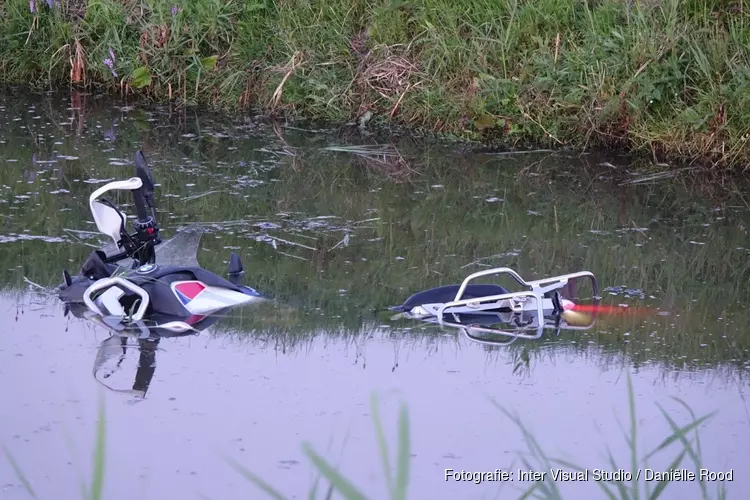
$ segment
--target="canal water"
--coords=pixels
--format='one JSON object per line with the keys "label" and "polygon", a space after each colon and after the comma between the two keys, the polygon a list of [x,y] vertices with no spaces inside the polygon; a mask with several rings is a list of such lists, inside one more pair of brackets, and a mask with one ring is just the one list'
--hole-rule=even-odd
{"label": "canal water", "polygon": [[[535,484],[519,471],[542,472],[568,498],[603,498],[595,477],[598,471],[639,474],[641,492],[658,484],[647,470],[734,471],[730,481],[703,483],[710,498],[722,484],[731,499],[749,492],[750,412],[746,397],[750,364],[750,257],[750,190],[736,179],[707,180],[693,170],[641,164],[613,155],[552,153],[490,154],[403,138],[390,140],[349,129],[325,130],[158,107],[150,108],[84,94],[64,95],[6,95],[0,98],[0,308],[6,314],[0,338],[0,443],[6,451],[0,466],[2,499],[31,499],[23,478],[40,498],[80,498],[95,478],[97,423],[104,414],[104,499],[263,498],[267,495],[232,466],[237,462],[290,498],[307,498],[318,476],[303,447],[307,443],[370,498],[389,498],[370,404],[374,395],[392,466],[396,463],[401,405],[408,410],[409,498],[517,498]],[[224,276],[230,251],[242,256],[247,284],[273,297],[273,301],[235,310],[198,334],[146,342],[130,337],[127,349],[105,326],[68,312],[50,290],[61,281],[63,268],[75,274],[88,253],[106,240],[96,232],[87,204],[89,194],[103,183],[133,176],[134,152],[142,148],[156,177],[159,221],[166,238],[197,222],[204,230],[197,256],[202,266]],[[584,270],[595,273],[603,303],[618,307],[619,314],[600,314],[589,329],[546,329],[541,338],[469,337],[459,329],[400,318],[389,309],[421,289],[460,282],[472,272],[509,266],[527,280]],[[677,465],[671,463],[683,448],[678,439],[644,460],[674,432],[666,414],[678,428],[711,413],[700,427],[700,467],[688,455]],[[663,498],[703,498],[699,480],[669,483]],[[589,472],[587,481],[552,481],[551,468],[573,472],[572,462]],[[479,482],[446,476],[448,471],[490,472]],[[630,443],[632,407],[636,426],[636,464]],[[119,205],[132,216],[131,200],[118,196]],[[321,479],[317,494],[324,498],[328,483]]]}

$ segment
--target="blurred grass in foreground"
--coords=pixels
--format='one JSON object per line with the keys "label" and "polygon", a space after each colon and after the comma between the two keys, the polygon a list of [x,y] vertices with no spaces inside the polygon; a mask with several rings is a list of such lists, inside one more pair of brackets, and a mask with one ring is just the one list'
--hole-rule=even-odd
{"label": "blurred grass in foreground", "polygon": [[[657,454],[676,447],[676,453],[666,470],[685,468],[696,473],[703,467],[699,428],[713,416],[715,412],[698,417],[683,400],[673,398],[689,412],[691,419],[688,423],[680,425],[661,405],[656,404],[673,431],[647,453],[642,455],[638,439],[638,428],[635,397],[631,378],[628,372],[627,384],[629,431],[624,433],[630,453],[630,463],[618,465],[608,448],[609,465],[614,472],[620,469],[633,472],[631,481],[597,481],[598,485],[608,499],[635,500],[642,498],[652,500],[662,497],[672,481],[667,478],[652,482],[636,482],[635,470],[649,466],[648,461]],[[391,452],[384,432],[376,394],[372,394],[370,408],[383,468],[383,474],[390,500],[408,500],[412,453],[410,436],[411,428],[407,406],[402,404],[399,410],[396,442],[395,465],[391,465]],[[303,450],[318,475],[307,496],[312,500],[319,498],[320,479],[327,482],[323,498],[330,499],[336,493],[346,500],[365,500],[370,498],[309,444],[304,442]],[[566,460],[550,457],[528,428],[523,423],[521,417],[492,400],[492,404],[514,423],[523,437],[528,450],[519,457],[525,468],[535,471],[548,471],[562,467],[570,471],[582,471],[588,468]],[[90,488],[82,485],[81,498],[85,500],[101,500],[107,498],[104,494],[106,448],[106,429],[103,399],[100,404]],[[548,472],[542,481],[537,481],[524,492],[519,493],[519,498],[563,499],[560,490]],[[251,484],[275,500],[283,500],[288,498],[272,485],[234,460],[227,461]],[[6,457],[24,487],[31,497],[38,498],[33,488],[33,481],[16,461],[9,450],[4,447]],[[695,480],[701,499],[725,500],[726,492],[723,482],[717,484],[715,493],[709,491],[705,483]],[[692,469],[682,464],[687,461],[693,465]]]}

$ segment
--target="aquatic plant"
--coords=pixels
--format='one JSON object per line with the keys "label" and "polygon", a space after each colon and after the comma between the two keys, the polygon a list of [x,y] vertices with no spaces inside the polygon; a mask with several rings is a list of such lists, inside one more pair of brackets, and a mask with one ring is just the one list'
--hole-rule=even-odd
{"label": "aquatic plant", "polygon": [[[164,1],[121,2],[116,0],[76,1],[40,10],[34,1],[8,0],[0,4],[0,32],[4,33],[0,51],[1,83],[45,88],[74,84],[187,105],[202,104],[222,109],[251,110],[371,126],[398,124],[420,131],[507,145],[534,144],[582,148],[594,146],[621,147],[653,156],[706,161],[716,165],[744,167],[750,159],[750,102],[746,69],[750,60],[749,15],[743,2],[676,0],[645,2],[570,0],[437,0],[429,2],[360,2],[352,0],[295,2],[199,0],[180,6]],[[112,68],[87,62],[104,60],[110,46],[118,56],[122,81],[111,79]]]}

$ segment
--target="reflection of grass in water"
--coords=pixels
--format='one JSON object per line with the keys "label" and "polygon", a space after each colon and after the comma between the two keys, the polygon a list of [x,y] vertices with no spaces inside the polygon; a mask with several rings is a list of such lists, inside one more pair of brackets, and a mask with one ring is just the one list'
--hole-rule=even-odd
{"label": "reflection of grass in water", "polygon": [[[696,474],[703,468],[699,427],[712,417],[713,413],[697,418],[688,405],[678,398],[673,398],[689,412],[691,420],[681,426],[661,405],[657,405],[672,431],[648,453],[641,457],[639,450],[635,395],[629,373],[627,381],[630,432],[625,434],[631,462],[625,466],[617,463],[612,453],[608,450],[609,465],[612,471],[623,469],[632,472],[632,480],[596,481],[609,499],[633,500],[641,498],[656,499],[664,493],[672,481],[667,477],[654,483],[637,481],[635,471],[648,467],[651,458],[676,444],[678,452],[665,470],[688,469],[682,463],[689,458]],[[405,500],[408,496],[411,468],[411,427],[407,407],[402,404],[399,410],[395,470],[391,465],[391,458],[380,415],[377,399],[374,394],[371,398],[371,413],[388,493],[391,500]],[[330,499],[335,491],[348,500],[363,500],[369,497],[308,443],[303,443],[303,449],[318,475],[309,493],[309,499],[318,498],[318,485],[321,477],[329,482],[325,497]],[[493,400],[493,404],[503,412],[518,428],[528,449],[520,458],[526,470],[548,471],[562,467],[569,471],[583,471],[588,469],[570,461],[549,456],[524,423],[520,416],[504,408]],[[105,470],[105,445],[106,439],[104,405],[100,403],[93,466],[91,490],[82,489],[82,498],[89,500],[100,500],[102,496]],[[558,499],[563,498],[549,471],[542,481],[535,481],[520,497]],[[247,480],[271,498],[282,500],[287,497],[269,483],[233,459],[230,464]],[[37,497],[28,477],[6,447],[6,457],[22,484],[33,498]],[[710,494],[704,482],[697,481],[703,499],[725,499],[726,495],[724,484],[720,481],[714,497]]]}
{"label": "reflection of grass in water", "polygon": [[[690,372],[711,374],[722,379],[742,377],[747,368],[748,350],[746,339],[736,327],[747,312],[740,309],[726,310],[725,331],[712,331],[706,328],[702,310],[678,311],[681,317],[626,318],[602,319],[590,330],[562,330],[559,335],[549,328],[538,341],[521,339],[506,347],[473,345],[456,330],[407,320],[391,321],[392,312],[388,311],[374,316],[367,310],[338,310],[329,305],[327,309],[315,311],[304,299],[296,304],[281,300],[237,308],[227,313],[205,333],[233,342],[288,353],[308,350],[320,342],[335,341],[353,345],[365,344],[372,335],[381,336],[394,344],[394,349],[432,352],[462,346],[469,349],[484,349],[488,359],[514,363],[524,358],[526,369],[560,360],[585,360],[604,370],[631,363],[636,369],[653,367],[675,376],[690,376]],[[17,310],[22,311],[43,298],[45,307],[61,312],[64,306],[56,297],[43,297],[36,294],[5,294],[7,301],[17,303]]]}
{"label": "reflection of grass in water", "polygon": [[[636,321],[615,326],[615,333],[598,332],[587,337],[608,349],[627,350],[620,333],[631,330],[632,356],[641,357],[743,359],[750,337],[735,325],[747,322],[747,308],[738,307],[750,298],[744,284],[750,277],[747,243],[747,212],[733,212],[728,205],[743,203],[726,193],[699,200],[695,187],[670,184],[624,188],[598,180],[576,161],[543,156],[535,178],[523,164],[476,155],[463,157],[443,151],[410,150],[409,161],[418,173],[409,184],[395,184],[352,163],[351,154],[324,152],[308,147],[295,151],[295,164],[258,151],[259,146],[277,149],[279,141],[261,134],[254,139],[219,142],[197,123],[175,124],[147,133],[132,124],[144,117],[121,123],[117,130],[125,149],[140,142],[145,134],[156,151],[148,155],[161,186],[156,196],[167,235],[181,221],[249,220],[244,226],[221,226],[203,239],[201,261],[206,268],[224,274],[229,250],[224,246],[239,247],[250,285],[337,321],[306,318],[292,334],[303,335],[312,323],[333,330],[357,330],[380,308],[400,302],[416,290],[459,281],[483,265],[509,265],[528,279],[582,269],[594,270],[602,286],[625,285],[658,297],[645,302],[681,313],[680,321],[660,319],[653,327],[659,333],[652,338],[649,326]],[[95,187],[72,180],[128,176],[130,167],[108,165],[110,156],[131,159],[133,152],[101,148],[94,135],[81,142],[77,153],[67,142],[60,151],[82,157],[54,165],[65,170],[61,181],[46,173],[55,187],[64,187],[72,193],[52,195],[38,178],[32,185],[14,182],[28,172],[46,168],[27,164],[31,143],[22,138],[0,151],[0,157],[23,159],[0,170],[0,182],[10,186],[9,194],[39,193],[9,212],[5,232],[29,230],[31,234],[64,235],[63,228],[92,229],[84,200]],[[9,288],[24,286],[24,275],[36,283],[56,285],[63,267],[75,271],[91,249],[79,244],[47,244],[29,241],[0,244],[0,278]],[[294,213],[292,222],[308,216],[332,214],[351,221],[379,218],[366,224],[345,223],[352,236],[348,245],[331,250],[343,237],[343,231],[252,228],[256,220],[283,222],[278,212]],[[312,246],[315,250],[257,243],[248,237],[264,233]],[[235,180],[248,175],[266,183],[250,189],[237,186]],[[220,192],[186,203],[183,198],[216,189]],[[184,131],[195,132],[199,139],[176,143]],[[50,111],[56,123],[65,122],[67,110]],[[86,122],[106,121],[112,117],[91,114]],[[712,204],[723,209],[721,222],[712,212]],[[490,258],[517,249],[518,255]],[[280,250],[308,260],[299,260],[280,254]],[[234,154],[218,144],[237,146]],[[505,199],[491,203],[484,201],[489,196]],[[646,233],[629,229],[648,226]],[[609,232],[605,235],[591,234],[591,230]],[[689,244],[694,238],[705,245]]]}
{"label": "reflection of grass in water", "polygon": [[[482,346],[488,357],[519,360],[525,357],[527,365],[553,363],[557,360],[586,360],[605,370],[630,363],[636,368],[655,366],[669,370],[679,369],[678,375],[709,370],[720,378],[741,377],[747,366],[748,350],[745,339],[730,322],[739,323],[747,311],[734,308],[725,312],[724,331],[705,330],[707,312],[700,309],[675,311],[680,317],[671,316],[599,318],[599,323],[589,330],[562,330],[558,336],[549,328],[539,340],[519,340],[508,346]],[[407,348],[428,351],[468,344],[457,330],[405,320],[391,321],[392,312],[385,312],[371,318],[367,311],[314,312],[302,302],[301,309],[286,307],[282,302],[278,308],[266,307],[253,310],[248,314],[241,310],[212,327],[212,334],[240,343],[261,344],[284,352],[309,349],[319,340],[338,339],[354,344],[365,342],[367,337],[377,333],[387,338],[400,350]],[[469,343],[468,348],[480,348]]]}

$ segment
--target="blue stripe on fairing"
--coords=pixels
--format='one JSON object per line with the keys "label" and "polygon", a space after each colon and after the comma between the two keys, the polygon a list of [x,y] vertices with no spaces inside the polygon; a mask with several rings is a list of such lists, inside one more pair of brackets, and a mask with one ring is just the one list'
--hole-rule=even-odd
{"label": "blue stripe on fairing", "polygon": [[178,297],[183,304],[183,305],[187,305],[190,301],[191,300],[180,292],[176,290],[175,291],[175,292]]}

